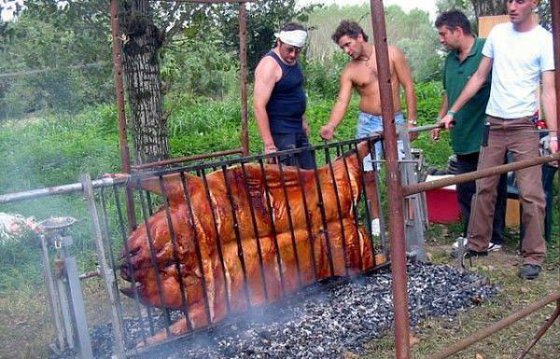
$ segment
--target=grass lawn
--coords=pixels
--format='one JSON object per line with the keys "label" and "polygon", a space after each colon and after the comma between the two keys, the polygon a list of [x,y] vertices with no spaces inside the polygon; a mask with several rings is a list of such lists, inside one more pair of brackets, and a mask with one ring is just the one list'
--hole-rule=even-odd
{"label": "grass lawn", "polygon": [[[533,281],[525,281],[517,277],[517,269],[520,262],[517,253],[517,235],[509,235],[506,240],[506,245],[502,251],[490,253],[488,257],[473,261],[473,266],[468,269],[481,273],[499,288],[498,294],[488,302],[482,303],[476,308],[463,313],[452,320],[432,319],[424,320],[419,326],[411,331],[413,338],[412,357],[430,359],[436,353],[483,328],[487,327],[542,298],[560,289],[560,264],[556,258],[547,261],[539,278]],[[534,335],[555,310],[557,306],[553,303],[513,325],[498,332],[455,355],[451,358],[466,358],[485,359],[514,358],[530,343]],[[457,261],[449,256],[455,235],[447,232],[447,227],[440,226],[427,238],[427,249],[434,263],[457,265]],[[529,353],[525,358],[560,358],[560,320],[557,320],[545,335]],[[392,332],[383,338],[369,343],[367,354],[360,358],[393,358],[395,354]],[[553,245],[549,250],[558,256],[558,245]]]}

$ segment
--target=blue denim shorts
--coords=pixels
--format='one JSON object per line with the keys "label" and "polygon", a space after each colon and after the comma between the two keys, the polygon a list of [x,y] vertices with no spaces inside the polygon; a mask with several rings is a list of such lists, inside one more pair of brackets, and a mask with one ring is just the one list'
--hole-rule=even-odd
{"label": "blue denim shorts", "polygon": [[[369,136],[373,132],[383,131],[383,123],[382,116],[378,115],[374,115],[360,111],[357,125],[356,138],[360,138]],[[400,111],[394,114],[396,124],[404,124],[405,120],[403,115]]]}
{"label": "blue denim shorts", "polygon": [[[383,130],[383,123],[382,116],[369,114],[370,113],[360,112],[358,119],[356,133],[356,138],[361,138],[369,136],[374,132],[378,132]],[[375,143],[375,156],[377,160],[381,160],[383,152],[381,140]],[[404,115],[400,112],[394,113],[395,123],[402,126],[405,122]],[[364,169],[369,172],[372,169],[371,162],[371,157],[369,154],[364,160]],[[378,171],[380,168],[379,163],[376,167]]]}

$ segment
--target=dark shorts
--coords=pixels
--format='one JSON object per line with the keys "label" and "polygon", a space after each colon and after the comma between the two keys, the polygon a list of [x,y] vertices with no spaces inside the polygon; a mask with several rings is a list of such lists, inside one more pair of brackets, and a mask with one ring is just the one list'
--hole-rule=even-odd
{"label": "dark shorts", "polygon": [[[303,133],[289,133],[283,134],[273,133],[272,135],[275,145],[279,151],[290,150],[309,146],[309,142],[307,136]],[[303,151],[280,157],[282,164],[290,166],[298,166],[303,169],[311,169],[315,168],[315,161],[312,152],[308,150],[303,150]]]}

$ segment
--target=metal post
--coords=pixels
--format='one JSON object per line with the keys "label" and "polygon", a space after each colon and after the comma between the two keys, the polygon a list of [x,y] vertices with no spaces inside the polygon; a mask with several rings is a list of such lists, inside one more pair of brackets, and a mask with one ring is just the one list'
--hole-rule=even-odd
{"label": "metal post", "polygon": [[70,310],[67,297],[66,292],[65,284],[62,278],[58,277],[56,281],[58,296],[60,303],[61,310],[65,332],[66,340],[69,349],[74,349],[75,345],[72,331]]}
{"label": "metal post", "polygon": [[[550,1],[552,20],[552,29],[553,37],[554,51],[555,69],[560,69],[560,45],[559,41],[560,31],[560,0],[552,0]],[[558,95],[558,91],[560,90],[560,77],[556,73],[555,79],[556,101],[556,122],[557,130],[560,129],[560,99]]]}
{"label": "metal post", "polygon": [[71,256],[64,259],[64,264],[67,282],[68,294],[72,303],[71,308],[78,339],[80,352],[80,357],[83,359],[93,359],[93,355],[90,338],[88,333],[88,329],[82,291],[79,278],[77,263],[75,257]]}
{"label": "metal post", "polygon": [[[119,142],[123,173],[130,173],[130,154],[127,137],[127,130],[125,110],[122,57],[120,42],[120,28],[118,16],[119,4],[119,0],[111,0],[110,6],[111,16],[112,40],[113,68],[116,96],[116,101],[118,118]],[[127,198],[126,202],[129,232],[135,229],[137,225],[135,215],[133,198],[131,190],[127,188],[126,191]]]}
{"label": "metal post", "polygon": [[390,217],[391,249],[391,254],[393,285],[393,297],[395,317],[395,350],[397,359],[406,359],[410,358],[408,300],[407,293],[406,250],[402,202],[403,198],[398,166],[396,133],[394,121],[394,105],[392,97],[392,88],[385,22],[383,4],[383,0],[370,0],[372,12],[372,24],[375,46],[375,50],[379,80],[378,78],[381,101],[386,155],[388,189]]}
{"label": "metal post", "polygon": [[42,257],[44,269],[45,279],[46,280],[49,297],[49,301],[54,321],[57,338],[57,344],[56,349],[62,352],[65,348],[64,335],[64,330],[62,322],[60,318],[60,306],[59,302],[57,298],[56,291],[54,286],[54,282],[49,260],[47,243],[46,239],[44,235],[40,235],[41,246],[42,250]]}
{"label": "metal post", "polygon": [[518,161],[494,167],[445,178],[433,181],[428,181],[416,184],[408,185],[403,188],[403,195],[406,196],[450,185],[468,182],[476,180],[480,178],[496,175],[525,168],[532,166],[541,165],[545,163],[560,159],[560,152],[552,155],[541,157],[536,157],[528,160]]}
{"label": "metal post", "polygon": [[[406,237],[407,251],[419,261],[426,261],[427,257],[424,247],[424,221],[425,215],[422,198],[421,194],[416,194],[403,200],[406,205]],[[415,168],[416,164],[412,161],[406,161],[401,164],[403,171],[403,180],[406,185],[418,183],[418,177]],[[399,138],[402,143],[404,154],[404,160],[412,160],[410,145],[410,138],[406,126],[398,126]]]}
{"label": "metal post", "polygon": [[239,27],[240,49],[240,56],[241,66],[240,70],[241,74],[241,140],[243,153],[246,157],[249,153],[248,122],[248,104],[247,76],[248,71],[247,64],[247,16],[246,3],[242,1],[239,5]]}
{"label": "metal post", "polygon": [[111,303],[112,313],[112,323],[115,340],[113,351],[118,359],[125,358],[125,350],[124,346],[122,318],[117,307],[117,284],[114,279],[113,272],[108,263],[106,254],[103,242],[103,238],[97,210],[93,192],[93,185],[89,174],[81,175],[81,180],[83,188],[84,197],[92,219],[92,230],[96,245],[97,253],[100,269],[100,273],[104,281],[108,296]]}

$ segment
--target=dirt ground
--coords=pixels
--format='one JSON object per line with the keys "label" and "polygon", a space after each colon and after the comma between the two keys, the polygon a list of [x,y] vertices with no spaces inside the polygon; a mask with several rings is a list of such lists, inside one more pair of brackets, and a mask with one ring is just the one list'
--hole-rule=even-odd
{"label": "dirt ground", "polygon": [[[477,307],[463,313],[453,320],[431,319],[424,321],[411,332],[412,358],[431,359],[437,353],[480,330],[483,329],[549,295],[560,291],[560,275],[559,250],[557,246],[548,249],[555,252],[554,259],[547,261],[539,278],[533,281],[522,280],[516,276],[520,262],[517,252],[517,239],[514,235],[506,239],[506,244],[502,251],[490,253],[488,257],[475,260],[468,269],[482,274],[498,287],[498,294],[489,301],[482,303]],[[539,329],[560,305],[560,301],[553,302],[540,310],[517,322],[513,325],[495,333],[449,358],[494,359],[516,358],[528,346]],[[560,358],[560,319],[559,317],[542,338],[524,358],[530,359]],[[444,229],[432,239],[428,240],[427,246],[431,259],[435,263],[458,265],[449,255],[453,238]],[[368,353],[361,358],[395,358],[393,333],[389,333],[384,338],[368,343]],[[349,353],[348,357],[359,357]]]}

